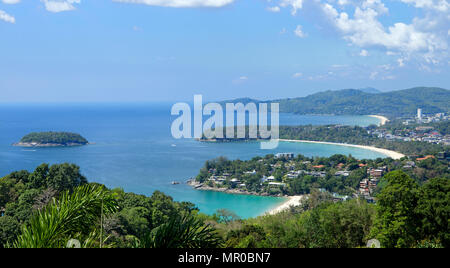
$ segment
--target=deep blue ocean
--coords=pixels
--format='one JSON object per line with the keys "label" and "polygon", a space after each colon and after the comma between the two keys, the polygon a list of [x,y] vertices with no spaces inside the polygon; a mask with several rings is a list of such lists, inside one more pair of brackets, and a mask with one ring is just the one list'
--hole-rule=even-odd
{"label": "deep blue ocean", "polygon": [[[195,176],[206,161],[223,155],[231,159],[249,159],[257,155],[281,152],[291,152],[308,156],[329,156],[337,153],[350,154],[358,158],[371,158],[384,157],[382,154],[357,148],[317,144],[283,143],[275,150],[260,150],[258,142],[226,143],[204,143],[189,139],[177,140],[171,137],[170,129],[171,123],[176,117],[170,115],[171,104],[166,103],[112,104],[0,104],[0,177],[8,174],[13,171],[25,169],[31,171],[42,163],[61,163],[68,162],[77,164],[89,181],[102,183],[112,188],[120,187],[127,191],[148,195],[152,194],[157,189],[171,196],[176,200],[193,202],[203,212],[211,214],[222,207],[233,211],[244,218],[257,216],[283,202],[284,198],[249,196],[195,190],[184,184],[172,185],[171,181],[185,182],[189,178]],[[67,131],[79,133],[94,144],[80,147],[54,148],[23,148],[10,146],[25,135],[37,131]],[[363,126],[379,123],[376,118],[365,116],[304,116],[289,114],[280,114],[280,125],[299,125],[312,124],[316,125],[333,124],[359,125]]]}

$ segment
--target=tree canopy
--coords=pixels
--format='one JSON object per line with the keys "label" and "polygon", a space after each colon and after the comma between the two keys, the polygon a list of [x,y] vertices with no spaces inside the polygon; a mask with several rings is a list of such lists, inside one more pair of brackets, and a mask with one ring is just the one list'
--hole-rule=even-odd
{"label": "tree canopy", "polygon": [[33,132],[23,137],[20,141],[22,143],[26,143],[49,144],[62,144],[60,145],[77,144],[84,145],[88,143],[86,139],[79,134],[67,132]]}

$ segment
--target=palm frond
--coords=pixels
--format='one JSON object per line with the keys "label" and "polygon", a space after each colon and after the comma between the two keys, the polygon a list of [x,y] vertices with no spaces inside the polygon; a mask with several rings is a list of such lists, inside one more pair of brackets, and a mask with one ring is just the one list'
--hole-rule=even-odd
{"label": "palm frond", "polygon": [[221,240],[214,229],[210,225],[204,224],[201,220],[190,214],[171,218],[169,222],[154,229],[141,239],[141,243],[140,246],[146,248],[215,248],[221,245]]}
{"label": "palm frond", "polygon": [[64,247],[66,242],[72,237],[76,236],[85,235],[88,239],[92,239],[92,233],[97,225],[102,214],[114,213],[118,208],[114,195],[105,188],[97,185],[85,185],[75,188],[74,193],[65,192],[58,200],[53,199],[51,203],[31,218],[30,223],[22,228],[22,233],[13,244],[12,247],[23,248],[47,248]]}

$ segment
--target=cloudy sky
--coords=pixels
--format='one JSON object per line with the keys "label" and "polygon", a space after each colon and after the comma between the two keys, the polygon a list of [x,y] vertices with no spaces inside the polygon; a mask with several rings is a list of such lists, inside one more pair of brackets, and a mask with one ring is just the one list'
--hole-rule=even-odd
{"label": "cloudy sky", "polygon": [[0,102],[35,101],[168,101],[193,100],[193,94],[203,94],[205,99],[213,100],[247,96],[262,99],[303,96],[319,91],[331,89],[372,87],[382,90],[402,89],[417,86],[435,86],[450,88],[450,1],[444,0],[185,0],[0,0]]}

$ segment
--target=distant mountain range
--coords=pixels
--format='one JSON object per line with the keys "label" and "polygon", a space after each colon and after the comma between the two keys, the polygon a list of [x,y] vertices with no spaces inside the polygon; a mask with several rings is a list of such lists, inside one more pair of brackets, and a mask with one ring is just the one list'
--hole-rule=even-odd
{"label": "distant mountain range", "polygon": [[270,101],[263,101],[247,98],[242,98],[220,102],[224,103],[230,102],[235,103],[241,102],[245,104],[249,102],[261,103],[262,102],[280,102],[280,112],[294,113],[299,114],[322,114],[345,115],[366,115],[371,114],[384,115],[390,117],[407,116],[411,116],[416,114],[419,107],[425,114],[429,113],[450,112],[450,90],[433,87],[417,87],[413,88],[395,91],[382,92],[373,88],[357,89],[347,89],[332,91],[331,90],[317,93],[304,97],[281,99]]}

